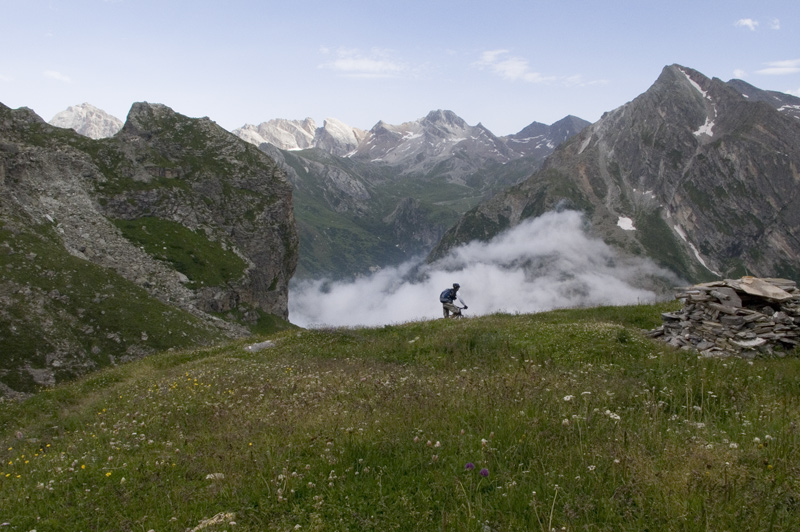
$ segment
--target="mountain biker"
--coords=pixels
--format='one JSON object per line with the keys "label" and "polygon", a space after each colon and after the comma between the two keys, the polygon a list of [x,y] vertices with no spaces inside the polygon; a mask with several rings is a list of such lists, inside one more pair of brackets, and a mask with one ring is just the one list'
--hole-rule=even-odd
{"label": "mountain biker", "polygon": [[[444,290],[440,295],[440,301],[443,306],[443,310],[444,318],[450,318],[450,312],[452,312],[454,317],[462,315],[460,310],[469,308],[457,294],[460,287],[459,283],[454,283],[452,287]],[[459,307],[453,303],[457,298],[463,307]]]}

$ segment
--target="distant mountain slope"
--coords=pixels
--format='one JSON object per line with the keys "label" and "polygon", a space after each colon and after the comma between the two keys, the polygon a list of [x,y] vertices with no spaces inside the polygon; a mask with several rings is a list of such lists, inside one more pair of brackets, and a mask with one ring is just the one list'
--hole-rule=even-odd
{"label": "distant mountain slope", "polygon": [[560,136],[577,133],[587,123],[570,117],[551,126],[540,125],[537,135],[519,136],[516,151],[505,147],[508,140],[495,137],[481,126],[469,126],[451,111],[433,111],[423,119],[397,126],[380,123],[365,136],[359,148],[342,158],[320,149],[285,151],[264,143],[260,147],[282,165],[295,188],[295,211],[301,239],[298,277],[348,277],[365,273],[428,253],[461,214],[482,200],[530,175],[560,141]]}
{"label": "distant mountain slope", "polygon": [[117,118],[87,103],[69,107],[65,110],[57,114],[51,119],[49,123],[54,126],[62,128],[73,129],[78,133],[93,139],[98,139],[110,137],[116,134],[123,127],[123,122]]}
{"label": "distant mountain slope", "polygon": [[264,122],[256,126],[248,124],[232,130],[232,133],[257,146],[267,143],[285,150],[302,150],[316,147],[335,155],[343,156],[355,149],[366,133],[356,128],[351,127],[333,118],[329,118],[324,121],[323,126],[318,128],[313,119],[307,118],[301,121],[297,120],[275,119]]}
{"label": "distant mountain slope", "polygon": [[653,86],[633,101],[609,113],[558,148],[535,175],[468,212],[447,234],[428,258],[433,261],[455,245],[475,239],[486,240],[506,228],[550,210],[569,207],[586,212],[593,233],[626,252],[648,256],[689,279],[745,275],[797,277],[800,273],[800,160],[799,98],[763,91],[737,80],[726,83],[680,65],[667,66]]}
{"label": "distant mountain slope", "polygon": [[297,233],[292,211],[291,187],[280,170],[266,155],[206,119],[189,119],[161,105],[141,103],[133,105],[124,128],[112,139],[95,140],[49,125],[28,109],[13,110],[0,105],[0,314],[0,393],[27,392],[100,367],[163,349],[207,343],[223,337],[238,337],[279,324],[287,317],[288,284],[297,262]]}

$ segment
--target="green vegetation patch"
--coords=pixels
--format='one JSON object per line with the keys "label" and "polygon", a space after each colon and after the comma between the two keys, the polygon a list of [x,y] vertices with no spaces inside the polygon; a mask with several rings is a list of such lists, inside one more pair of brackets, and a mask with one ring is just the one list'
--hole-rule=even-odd
{"label": "green vegetation patch", "polygon": [[800,436],[795,426],[800,412],[800,360],[795,356],[772,360],[704,359],[691,352],[673,350],[644,336],[638,326],[655,324],[671,304],[421,322],[377,328],[287,331],[271,337],[272,347],[247,351],[245,341],[214,348],[157,355],[103,372],[20,403],[0,403],[0,484],[5,502],[2,519],[15,529],[106,530],[412,530],[416,531],[597,530],[716,530],[797,530],[800,526]]}
{"label": "green vegetation patch", "polygon": [[238,280],[243,276],[247,266],[244,260],[231,250],[225,248],[218,242],[210,241],[201,231],[194,231],[176,222],[154,217],[143,217],[131,220],[114,220],[115,224],[127,239],[144,248],[147,253],[170,264],[189,279],[193,288],[201,286],[221,286]]}
{"label": "green vegetation patch", "polygon": [[662,218],[657,211],[647,212],[642,211],[635,216],[635,223],[639,236],[639,241],[646,251],[647,255],[660,265],[671,270],[688,279],[696,279],[696,275],[691,261],[684,252],[674,233]]}
{"label": "green vegetation patch", "polygon": [[[155,351],[210,343],[219,339],[221,334],[195,317],[151,298],[144,289],[118,276],[114,272],[69,254],[61,245],[50,225],[33,226],[39,233],[0,229],[0,239],[7,244],[0,249],[0,286],[6,299],[0,317],[0,380],[17,391],[32,392],[37,389],[29,370],[53,370],[57,382],[70,379],[91,370],[112,364],[116,360],[140,356]],[[54,358],[61,362],[53,365]]]}

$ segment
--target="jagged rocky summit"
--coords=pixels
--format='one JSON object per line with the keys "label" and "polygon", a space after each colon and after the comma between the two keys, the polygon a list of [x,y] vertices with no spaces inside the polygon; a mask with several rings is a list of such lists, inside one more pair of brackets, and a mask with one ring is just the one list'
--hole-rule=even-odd
{"label": "jagged rocky summit", "polygon": [[66,129],[51,127],[28,108],[13,110],[0,104],[0,350],[0,390],[28,392],[103,366],[171,347],[178,348],[252,334],[288,317],[288,284],[297,263],[298,237],[292,210],[292,190],[282,170],[262,152],[232,135],[207,118],[191,119],[158,104],[134,103],[123,128],[112,138],[93,140]]}
{"label": "jagged rocky summit", "polygon": [[674,347],[697,350],[705,357],[739,356],[749,358],[760,356],[781,356],[795,348],[800,340],[800,294],[795,281],[784,279],[744,277],[699,284],[679,289],[675,297],[684,302],[682,310],[662,314],[663,325],[650,332],[650,336],[662,339]]}

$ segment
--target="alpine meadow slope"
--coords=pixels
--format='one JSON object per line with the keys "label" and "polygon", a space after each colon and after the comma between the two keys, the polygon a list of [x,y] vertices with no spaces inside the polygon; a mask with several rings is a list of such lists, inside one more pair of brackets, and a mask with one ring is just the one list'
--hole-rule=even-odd
{"label": "alpine meadow slope", "polygon": [[284,331],[255,344],[239,341],[216,347],[165,352],[101,371],[22,402],[0,402],[0,488],[3,494],[2,522],[11,530],[147,530],[220,532],[384,530],[462,532],[564,530],[665,531],[736,530],[797,530],[800,526],[800,439],[796,425],[800,410],[797,395],[800,359],[706,359],[648,338],[641,331],[655,326],[674,303],[574,309],[523,315],[502,314],[459,320],[429,320],[395,326]]}

